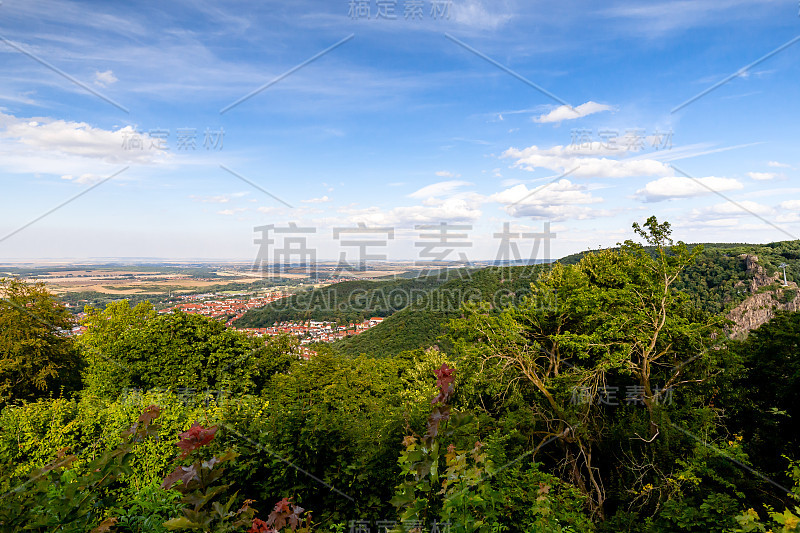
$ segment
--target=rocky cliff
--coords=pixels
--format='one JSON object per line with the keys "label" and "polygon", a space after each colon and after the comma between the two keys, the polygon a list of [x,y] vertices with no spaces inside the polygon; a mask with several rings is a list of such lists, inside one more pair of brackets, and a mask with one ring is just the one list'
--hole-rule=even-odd
{"label": "rocky cliff", "polygon": [[[731,310],[727,316],[734,324],[730,329],[729,336],[736,338],[745,337],[749,331],[757,328],[771,319],[777,310],[796,311],[800,310],[800,292],[796,283],[790,281],[787,286],[782,286],[782,277],[780,272],[770,276],[758,262],[758,256],[747,254],[743,254],[738,257],[745,262],[747,273],[753,276],[750,280],[748,290],[750,294],[743,302]],[[736,285],[744,286],[746,282],[740,282]]]}

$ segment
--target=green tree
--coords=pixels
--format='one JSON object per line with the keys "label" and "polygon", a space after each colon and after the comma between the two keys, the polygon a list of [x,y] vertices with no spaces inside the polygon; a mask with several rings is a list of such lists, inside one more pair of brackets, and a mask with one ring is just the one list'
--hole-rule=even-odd
{"label": "green tree", "polygon": [[634,223],[634,230],[654,249],[654,253],[629,239],[618,249],[586,254],[577,265],[556,265],[533,286],[532,296],[513,308],[498,311],[487,305],[465,306],[465,317],[452,323],[460,351],[502,370],[508,383],[520,382],[531,388],[532,414],[538,425],[538,449],[555,440],[561,443],[545,450],[561,449],[555,460],[562,465],[571,482],[587,495],[594,515],[603,518],[606,493],[601,468],[600,446],[605,437],[604,430],[613,411],[601,405],[605,387],[625,384],[637,387],[636,400],[644,405],[646,422],[643,427],[630,427],[625,438],[652,444],[665,429],[662,392],[702,381],[705,374],[694,369],[708,367],[708,349],[715,323],[688,304],[686,296],[675,290],[674,283],[684,268],[692,262],[701,248],[690,249],[683,243],[672,244],[669,223],[660,224],[653,216],[642,227]]}
{"label": "green tree", "polygon": [[61,390],[69,391],[79,389],[81,357],[69,335],[72,325],[69,311],[49,293],[43,283],[28,284],[18,279],[0,279],[0,405],[12,401],[26,401],[57,393]]}
{"label": "green tree", "polygon": [[774,318],[751,333],[746,340],[732,345],[743,359],[744,373],[728,390],[723,391],[722,399],[729,414],[729,426],[731,431],[748,435],[748,451],[763,472],[778,479],[783,478],[785,462],[781,455],[797,457],[800,444],[800,387],[800,312],[777,312]]}
{"label": "green tree", "polygon": [[130,378],[128,369],[124,363],[128,346],[126,342],[128,331],[142,329],[147,322],[157,316],[153,306],[148,302],[143,302],[132,307],[128,299],[108,304],[103,311],[89,305],[85,307],[86,318],[81,322],[87,329],[78,340],[88,364],[85,370],[85,380],[89,393],[101,396],[108,396],[119,393],[122,387],[128,386]]}
{"label": "green tree", "polygon": [[259,391],[265,386],[273,374],[287,370],[290,360],[296,360],[296,340],[280,338],[265,342],[228,328],[221,322],[200,316],[179,312],[157,315],[147,301],[131,308],[127,300],[110,305],[103,311],[87,308],[88,316],[84,323],[88,328],[80,341],[86,350],[89,366],[86,377],[87,391],[102,397],[115,396],[127,388],[147,389],[156,388],[201,392],[205,390],[224,390],[234,394]]}

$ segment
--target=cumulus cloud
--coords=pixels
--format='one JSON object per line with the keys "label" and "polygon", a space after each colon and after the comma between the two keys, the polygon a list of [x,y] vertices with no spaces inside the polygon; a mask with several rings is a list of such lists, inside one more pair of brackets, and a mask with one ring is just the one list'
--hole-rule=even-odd
{"label": "cumulus cloud", "polygon": [[204,203],[229,203],[232,199],[244,197],[250,193],[244,192],[239,193],[235,193],[222,195],[210,196],[204,196],[190,195],[189,198],[196,201]]}
{"label": "cumulus cloud", "polygon": [[800,200],[787,200],[789,201],[784,201],[779,204],[782,209],[800,211]]}
{"label": "cumulus cloud", "polygon": [[510,216],[519,217],[531,217],[541,219],[557,220],[594,218],[606,215],[604,211],[594,209],[584,206],[603,202],[602,198],[593,196],[584,185],[576,184],[567,179],[561,180],[538,188],[528,189],[526,185],[520,184],[490,196],[489,200],[502,204],[505,210]]}
{"label": "cumulus cloud", "polygon": [[326,195],[323,196],[318,198],[313,198],[301,201],[304,203],[316,204],[329,202],[332,200]]}
{"label": "cumulus cloud", "polygon": [[247,211],[247,208],[234,208],[230,209],[227,209],[219,211],[216,213],[218,214],[226,216],[231,216],[241,212]]}
{"label": "cumulus cloud", "polygon": [[590,101],[576,107],[572,107],[565,105],[558,107],[547,113],[533,119],[536,123],[550,123],[559,122],[581,118],[596,113],[614,110],[611,106]]}
{"label": "cumulus cloud", "polygon": [[760,216],[767,216],[774,215],[775,211],[772,207],[748,200],[744,200],[735,204],[731,202],[725,202],[706,207],[691,210],[690,217],[692,222],[708,226],[721,227],[735,227],[740,225],[739,220],[743,217],[753,217],[754,214]]}
{"label": "cumulus cloud", "polygon": [[[508,9],[498,5],[497,1],[489,2],[482,0],[463,0],[458,2],[454,2],[450,8],[452,18],[456,23],[470,27],[488,29],[495,29],[503,25],[512,18]],[[496,8],[492,11],[490,11],[484,4],[490,5]]]}
{"label": "cumulus cloud", "polygon": [[14,172],[27,173],[31,172],[79,176],[90,170],[98,174],[99,163],[116,166],[129,164],[146,165],[165,161],[171,157],[169,153],[157,148],[157,139],[150,138],[147,134],[139,133],[131,126],[110,130],[99,128],[84,122],[77,122],[38,117],[34,118],[20,118],[0,112],[0,166]]}
{"label": "cumulus cloud", "polygon": [[424,187],[408,195],[410,198],[436,198],[453,194],[458,189],[471,184],[469,182],[456,180],[450,180],[432,184]]}
{"label": "cumulus cloud", "polygon": [[388,210],[376,207],[361,209],[350,206],[340,208],[339,212],[347,215],[349,223],[363,223],[369,225],[397,226],[444,222],[471,222],[480,218],[481,214],[480,206],[486,201],[486,197],[472,191],[461,191],[463,187],[471,185],[468,181],[449,180],[428,185],[407,196],[421,201],[421,205],[405,206],[399,206]]}
{"label": "cumulus cloud", "polygon": [[795,212],[791,213],[783,214],[777,216],[774,220],[777,223],[793,223],[800,222],[800,214]]}
{"label": "cumulus cloud", "polygon": [[770,161],[766,164],[770,167],[775,168],[788,168],[791,166],[777,161]]}
{"label": "cumulus cloud", "polygon": [[777,177],[777,173],[765,172],[748,172],[747,174],[751,179],[759,181],[766,181],[771,180]]}
{"label": "cumulus cloud", "polygon": [[517,160],[514,166],[534,172],[537,168],[544,168],[558,172],[574,171],[569,174],[573,177],[600,178],[622,178],[638,176],[657,176],[672,175],[674,170],[666,164],[654,159],[641,158],[615,159],[603,156],[622,157],[626,152],[620,149],[615,150],[598,142],[592,142],[585,145],[563,146],[558,145],[548,149],[540,148],[536,145],[520,150],[512,147],[503,153],[503,157]]}
{"label": "cumulus cloud", "polygon": [[424,224],[446,222],[473,222],[480,218],[482,214],[477,203],[467,198],[448,198],[435,205],[402,206],[387,210],[376,207],[364,209],[352,209],[346,208],[339,211],[345,214],[350,222],[363,223],[367,225],[392,227],[419,224]]}
{"label": "cumulus cloud", "polygon": [[93,184],[103,180],[107,178],[108,176],[99,175],[90,173],[86,173],[78,176],[74,176],[70,174],[61,176],[61,179],[72,181],[79,184]]}
{"label": "cumulus cloud", "polygon": [[742,183],[733,178],[707,177],[692,179],[681,176],[668,176],[647,183],[645,187],[636,192],[636,196],[646,202],[657,202],[675,198],[687,198],[713,194],[709,188],[719,192],[743,189]]}
{"label": "cumulus cloud", "polygon": [[460,174],[458,174],[448,171],[437,171],[435,174],[436,176],[446,178],[455,178],[460,177]]}
{"label": "cumulus cloud", "polygon": [[114,75],[112,70],[108,70],[103,72],[96,71],[94,77],[94,83],[99,86],[106,87],[113,84],[117,82],[118,80]]}

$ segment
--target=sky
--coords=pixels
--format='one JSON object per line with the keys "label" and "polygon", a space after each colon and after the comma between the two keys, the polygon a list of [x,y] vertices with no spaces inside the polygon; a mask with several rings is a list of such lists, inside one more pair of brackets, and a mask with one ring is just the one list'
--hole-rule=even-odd
{"label": "sky", "polygon": [[[319,260],[354,259],[360,251],[393,260],[529,258],[546,252],[553,258],[634,238],[630,225],[654,215],[673,224],[673,237],[688,242],[773,242],[800,237],[800,90],[800,19],[797,2],[762,0],[693,0],[663,1],[403,0],[92,2],[49,0],[2,0],[0,20],[0,261],[24,260],[130,258],[249,261],[304,240]],[[256,227],[289,228],[265,234]],[[353,243],[374,240],[368,248]]]}

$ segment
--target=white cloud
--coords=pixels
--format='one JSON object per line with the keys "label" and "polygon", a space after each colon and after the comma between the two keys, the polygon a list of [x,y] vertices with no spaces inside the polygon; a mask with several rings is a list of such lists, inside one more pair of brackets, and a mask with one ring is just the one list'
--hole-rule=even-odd
{"label": "white cloud", "polygon": [[130,143],[137,133],[131,125],[113,131],[95,127],[83,122],[74,122],[43,117],[20,118],[0,112],[0,166],[12,172],[80,176],[90,172],[94,174],[112,173],[118,170],[120,165],[148,165],[166,161],[172,157],[168,152],[155,149],[148,134],[139,134],[141,149],[134,149]]}
{"label": "white cloud", "polygon": [[62,175],[61,179],[72,181],[79,184],[93,184],[103,180],[109,176],[98,175],[90,173],[86,173],[79,176],[67,175]]}
{"label": "white cloud", "polygon": [[219,211],[216,213],[218,214],[226,216],[231,216],[241,212],[247,211],[247,208],[234,208],[230,209],[227,209]]}
{"label": "white cloud", "polygon": [[113,74],[112,70],[108,70],[103,72],[96,71],[94,77],[94,83],[99,86],[106,87],[113,84],[119,80]]}
{"label": "white cloud", "polygon": [[576,119],[600,112],[614,110],[611,106],[590,101],[573,108],[566,105],[558,107],[547,113],[533,119],[536,123],[550,123]]}
{"label": "white cloud", "polygon": [[737,205],[731,202],[724,202],[707,208],[706,212],[721,215],[740,216],[756,214],[763,215],[767,215],[775,212],[771,207],[748,200],[738,201]]}
{"label": "white cloud", "polygon": [[467,198],[448,198],[435,205],[405,206],[398,207],[388,210],[376,207],[364,209],[343,209],[339,211],[348,216],[348,221],[352,223],[364,223],[368,225],[393,227],[417,224],[448,222],[471,222],[479,219],[482,214],[475,202]]}
{"label": "white cloud", "polygon": [[606,212],[581,206],[603,202],[602,198],[593,196],[588,190],[586,186],[573,183],[566,179],[562,179],[557,182],[529,190],[523,183],[490,196],[489,199],[505,205],[505,211],[510,215],[516,217],[532,217],[540,219],[558,220],[577,219],[588,219],[606,215]]}
{"label": "white cloud", "polygon": [[725,202],[702,208],[692,210],[690,217],[693,223],[716,227],[741,227],[739,220],[745,217],[749,217],[755,220],[753,215],[762,216],[769,216],[774,215],[774,208],[748,200],[737,202],[739,205],[729,202]]}
{"label": "white cloud", "polygon": [[409,197],[421,199],[424,198],[437,198],[443,196],[450,195],[458,189],[471,184],[469,182],[456,180],[450,180],[432,184],[424,187],[408,195]]}
{"label": "white cloud", "polygon": [[306,200],[301,200],[303,201],[301,202],[314,204],[330,202],[332,200],[326,195],[323,196],[318,198],[313,198]]}
{"label": "white cloud", "polygon": [[800,211],[800,200],[787,200],[789,201],[784,201],[779,204],[782,209],[791,210],[795,210]]}
{"label": "white cloud", "polygon": [[747,174],[751,179],[759,181],[764,181],[771,180],[777,177],[777,173],[765,172],[748,172]]}
{"label": "white cloud", "polygon": [[768,161],[767,166],[774,168],[788,168],[791,166],[790,165],[775,161]]}
{"label": "white cloud", "polygon": [[455,178],[460,177],[460,174],[458,174],[448,171],[437,171],[435,174],[436,176],[446,178]]}
{"label": "white cloud", "polygon": [[[485,2],[481,0],[462,0],[458,2],[453,2],[450,8],[452,18],[459,24],[476,28],[495,29],[509,21],[512,17],[509,13],[508,6],[498,6],[500,3],[495,0],[491,2]],[[489,11],[484,5],[484,2],[495,7],[494,12]]]}
{"label": "white cloud", "polygon": [[707,177],[692,179],[681,176],[668,176],[647,183],[645,188],[637,191],[636,195],[646,202],[656,202],[676,198],[687,198],[701,196],[714,193],[709,188],[719,192],[743,189],[742,183],[733,178]]}
{"label": "white cloud", "polygon": [[779,215],[775,218],[775,223],[793,223],[800,222],[800,214],[795,212],[791,213]]}
{"label": "white cloud", "polygon": [[705,207],[694,209],[690,212],[688,222],[696,227],[703,227],[739,231],[758,230],[772,230],[772,227],[766,221],[781,223],[793,222],[791,214],[776,217],[776,210],[772,207],[749,200],[742,200],[735,203],[725,202]]}
{"label": "white cloud", "polygon": [[229,203],[232,199],[244,197],[250,193],[244,192],[239,193],[235,193],[223,195],[209,196],[202,196],[190,195],[189,197],[190,199],[204,203]]}
{"label": "white cloud", "polygon": [[460,222],[471,222],[480,218],[481,214],[480,207],[486,200],[484,196],[471,191],[457,191],[463,187],[471,185],[471,183],[457,180],[449,180],[428,185],[408,195],[408,197],[421,200],[422,205],[410,206],[400,206],[389,209],[374,207],[360,209],[350,206],[340,208],[339,212],[347,215],[349,223],[364,223],[370,225],[398,226],[441,222],[445,221]]}
{"label": "white cloud", "polygon": [[612,155],[618,157],[625,155],[625,150],[609,148],[598,142],[563,147],[559,145],[549,149],[544,149],[534,146],[520,150],[515,148],[510,148],[503,153],[503,157],[516,159],[515,166],[527,170],[533,171],[540,167],[558,172],[575,171],[570,173],[570,177],[603,178],[621,178],[639,176],[656,176],[673,175],[673,170],[668,165],[654,159],[641,158],[615,159],[603,157]]}

